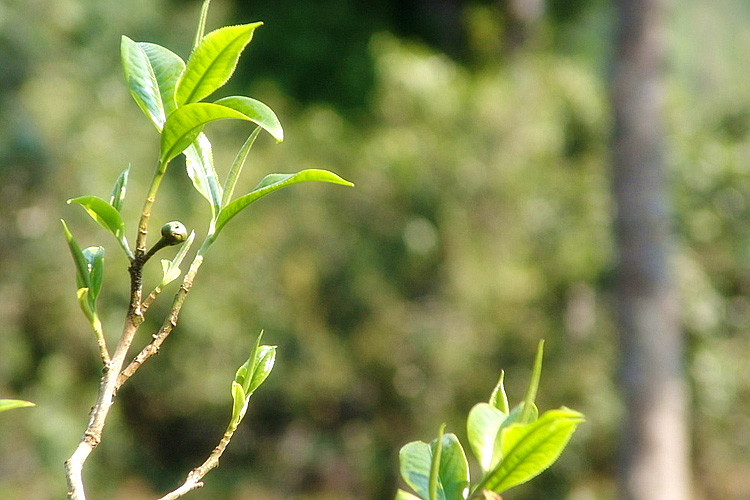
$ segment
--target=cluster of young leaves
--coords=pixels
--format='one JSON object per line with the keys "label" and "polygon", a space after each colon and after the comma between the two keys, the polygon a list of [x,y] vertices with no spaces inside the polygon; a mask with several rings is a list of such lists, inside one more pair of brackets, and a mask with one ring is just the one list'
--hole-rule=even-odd
{"label": "cluster of young leaves", "polygon": [[584,419],[582,413],[563,407],[540,414],[534,402],[540,380],[543,350],[543,340],[539,345],[529,386],[523,402],[510,409],[504,387],[504,373],[500,378],[487,403],[479,403],[472,408],[467,419],[467,434],[470,446],[481,468],[482,476],[475,484],[471,485],[468,461],[462,445],[454,434],[444,432],[445,425],[441,426],[437,438],[428,444],[421,441],[411,442],[402,447],[399,455],[401,476],[417,495],[399,489],[395,500],[463,500],[476,497],[499,498],[499,494],[514,486],[527,482],[549,467],[559,457],[576,428]]}
{"label": "cluster of young leaves", "polygon": [[[249,152],[261,130],[265,130],[278,142],[283,141],[283,129],[274,112],[260,101],[244,96],[230,96],[211,102],[203,101],[225,84],[232,75],[242,52],[252,39],[255,29],[261,26],[260,22],[226,27],[204,34],[209,0],[205,0],[203,6],[191,54],[187,61],[165,47],[147,42],[136,42],[124,35],[121,40],[121,60],[127,87],[134,100],[160,134],[160,154],[149,197],[153,198],[170,161],[181,154],[185,155],[187,173],[197,191],[209,202],[211,215],[208,229],[199,253],[203,255],[230,220],[256,200],[279,189],[302,182],[319,181],[351,186],[349,182],[328,170],[310,169],[290,174],[268,174],[247,194],[232,200],[235,187]],[[96,299],[102,286],[104,247],[98,246],[81,249],[63,220],[63,229],[76,266],[77,297],[82,310],[102,343],[101,325],[96,309]],[[67,201],[77,203],[101,226],[115,237],[119,245],[132,262],[135,256],[127,241],[121,209],[125,197],[130,166],[118,177],[108,201],[96,196],[81,196]],[[223,119],[232,119],[250,122],[256,125],[236,155],[223,183],[219,183],[214,163],[211,143],[202,130],[208,123]],[[181,275],[179,266],[193,241],[192,233],[177,255],[171,260],[162,260],[163,277],[157,291]]]}

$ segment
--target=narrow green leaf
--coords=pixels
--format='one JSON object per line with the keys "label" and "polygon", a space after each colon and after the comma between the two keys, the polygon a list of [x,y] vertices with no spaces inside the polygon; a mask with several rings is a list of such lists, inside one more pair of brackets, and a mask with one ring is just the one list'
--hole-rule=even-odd
{"label": "narrow green leaf", "polygon": [[82,254],[87,264],[89,276],[89,299],[93,307],[101,289],[103,280],[103,260],[105,251],[103,247],[99,246],[97,247],[89,247],[83,250]]}
{"label": "narrow green leaf", "polygon": [[195,50],[204,36],[206,22],[210,0],[204,0],[201,10],[198,26],[194,40],[193,46],[193,50]]}
{"label": "narrow green leaf", "polygon": [[77,289],[90,287],[90,277],[88,263],[84,257],[82,252],[77,242],[73,236],[64,220],[61,219],[63,230],[72,256],[74,261],[76,273],[76,285]]}
{"label": "narrow green leaf", "polygon": [[124,227],[124,223],[120,214],[114,207],[104,200],[95,196],[83,196],[67,200],[67,204],[76,203],[80,204],[93,219],[100,225],[119,239],[123,233]]}
{"label": "narrow green leaf", "polygon": [[494,447],[498,432],[503,422],[507,419],[508,415],[492,405],[485,403],[479,403],[470,410],[467,420],[467,435],[469,444],[483,471],[486,472],[494,467],[493,461]]}
{"label": "narrow green leaf", "polygon": [[211,94],[226,83],[234,71],[241,53],[252,38],[254,30],[263,23],[256,23],[225,27],[216,30],[204,36],[189,58],[185,69],[177,85],[176,98],[178,106],[199,101]]}
{"label": "narrow green leaf", "polygon": [[216,101],[215,104],[219,104],[235,110],[246,116],[247,118],[263,128],[279,142],[283,142],[283,129],[275,113],[266,105],[260,101],[244,96],[229,96]]}
{"label": "narrow green leaf", "polygon": [[166,163],[184,151],[198,136],[205,125],[210,122],[223,119],[229,119],[250,120],[246,115],[227,107],[212,103],[201,103],[187,104],[180,107],[168,117],[163,129],[161,139],[161,153],[160,162]]}
{"label": "narrow green leaf", "polygon": [[31,407],[36,406],[35,404],[27,401],[11,399],[0,399],[0,412],[1,412],[13,409],[27,407]]}
{"label": "narrow green leaf", "polygon": [[299,183],[313,181],[320,181],[350,186],[354,185],[333,173],[325,170],[311,169],[307,169],[294,174],[270,174],[264,177],[258,185],[249,193],[236,199],[224,207],[219,214],[214,229],[214,237],[221,231],[228,221],[253,202],[266,195],[282,188]]}
{"label": "narrow green leaf", "polygon": [[[446,500],[465,500],[468,494],[469,478],[469,466],[463,449],[458,439],[454,434],[449,433],[443,435],[440,440],[442,449],[440,454],[438,479],[444,493]],[[433,456],[435,456],[436,442],[433,446]]]}
{"label": "narrow green leaf", "polygon": [[231,389],[233,400],[232,415],[230,423],[230,427],[236,427],[244,415],[247,400],[241,385],[233,381]]}
{"label": "narrow green leaf", "polygon": [[399,453],[400,472],[403,479],[417,494],[422,500],[430,500],[430,473],[432,461],[432,450],[429,444],[419,441],[408,443],[402,447]]}
{"label": "narrow green leaf", "polygon": [[257,354],[260,348],[260,343],[263,335],[263,331],[261,331],[256,339],[255,343],[249,357],[237,371],[235,377],[235,381],[243,387],[243,390],[249,388],[255,368],[257,365]]}
{"label": "narrow green leaf", "polygon": [[213,219],[221,207],[222,193],[222,189],[218,182],[214,164],[211,144],[205,134],[200,133],[196,139],[184,152],[186,159],[186,168],[188,175],[197,191],[205,198],[209,201]]}
{"label": "narrow green leaf", "polygon": [[109,203],[116,211],[120,212],[125,198],[128,179],[130,169],[130,165],[118,176],[118,177],[113,187],[110,197]]}
{"label": "narrow green leaf", "polygon": [[501,411],[507,415],[509,412],[509,405],[507,396],[505,391],[504,384],[504,371],[501,370],[500,375],[498,382],[493,390],[489,399],[489,404],[490,404]]}
{"label": "narrow green leaf", "polygon": [[417,496],[405,491],[401,489],[398,489],[394,500],[419,500],[420,497],[417,497]]}
{"label": "narrow green leaf", "polygon": [[445,493],[440,483],[440,479],[439,475],[442,455],[443,438],[445,427],[444,422],[440,427],[438,433],[438,437],[430,443],[431,452],[432,453],[429,482],[429,500],[438,500],[438,491],[440,491],[440,500],[445,499]]}
{"label": "narrow green leaf", "polygon": [[541,473],[557,460],[576,428],[585,419],[581,413],[563,407],[557,410],[547,411],[533,424],[513,424],[503,430],[504,457],[500,464],[479,483],[475,490],[488,489],[499,494],[514,486],[524,483]]}
{"label": "narrow green leaf", "polygon": [[[164,112],[167,117],[177,109],[177,105],[175,96],[177,83],[185,68],[185,62],[177,55],[168,49],[157,44],[146,42],[139,42],[138,44],[148,58],[154,73],[158,87]],[[162,126],[157,125],[157,129],[161,131],[163,124],[162,122]]]}
{"label": "narrow green leaf", "polygon": [[524,409],[521,420],[522,423],[530,423],[531,413],[533,404],[534,404],[541,376],[544,341],[545,340],[540,340],[538,346],[533,367],[532,373],[526,395],[524,399]]}
{"label": "narrow green leaf", "polygon": [[154,123],[157,129],[161,129],[166,118],[156,77],[148,57],[141,47],[128,37],[123,35],[121,39],[121,60],[126,82],[131,95],[137,104],[148,118]]}
{"label": "narrow green leaf", "polygon": [[255,140],[260,133],[261,127],[257,126],[253,131],[238,152],[233,162],[224,184],[221,208],[225,206],[230,202],[238,179],[247,156]]}

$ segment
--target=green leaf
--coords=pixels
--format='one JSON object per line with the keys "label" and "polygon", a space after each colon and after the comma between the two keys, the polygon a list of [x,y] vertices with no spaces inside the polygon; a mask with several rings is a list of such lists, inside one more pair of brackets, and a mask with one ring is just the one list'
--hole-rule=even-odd
{"label": "green leaf", "polygon": [[193,47],[193,51],[197,47],[204,36],[206,22],[210,0],[204,0],[201,10],[198,26],[194,40]]}
{"label": "green leaf", "polygon": [[0,412],[1,412],[13,409],[27,407],[31,407],[36,406],[35,404],[27,401],[11,399],[0,399]]}
{"label": "green leaf", "polygon": [[74,261],[76,273],[76,285],[77,289],[90,287],[90,276],[88,263],[81,250],[77,242],[73,236],[64,220],[61,219],[64,233],[72,256]]}
{"label": "green leaf", "polygon": [[103,280],[103,266],[104,248],[100,246],[96,247],[89,247],[83,250],[82,254],[86,262],[89,275],[88,283],[89,285],[89,299],[93,307],[101,289]]}
{"label": "green leaf", "polygon": [[216,101],[215,104],[219,104],[235,110],[246,116],[247,118],[263,128],[279,142],[283,142],[283,129],[275,113],[266,105],[260,101],[244,96],[229,96]]}
{"label": "green leaf", "polygon": [[513,424],[502,430],[503,436],[503,459],[495,469],[491,472],[476,486],[475,490],[488,489],[499,494],[514,486],[524,483],[541,473],[557,460],[576,428],[585,419],[581,413],[563,407],[557,410],[547,411],[533,424]]}
{"label": "green leaf", "polygon": [[274,366],[276,354],[276,347],[264,345],[265,346],[259,346],[256,356],[255,366],[252,375],[249,379],[249,383],[246,391],[248,395],[248,397],[253,394],[256,389],[266,380]]}
{"label": "green leaf", "polygon": [[206,124],[213,121],[224,119],[230,119],[251,120],[247,116],[228,107],[212,103],[201,103],[188,104],[180,107],[168,117],[163,129],[161,139],[161,152],[160,161],[165,164],[184,151],[198,136]]}
{"label": "green leaf", "polygon": [[181,273],[180,267],[179,267],[192,244],[195,237],[195,232],[192,230],[186,241],[183,243],[175,256],[172,260],[162,259],[161,261],[163,273],[163,277],[158,287],[162,288],[179,277]]}
{"label": "green leaf", "polygon": [[417,494],[422,500],[430,500],[430,473],[432,461],[432,449],[429,444],[421,441],[416,441],[407,444],[402,447],[399,453],[400,472],[403,479]]}
{"label": "green leaf", "polygon": [[241,385],[234,381],[233,380],[231,389],[233,400],[232,416],[230,422],[230,427],[236,427],[244,415],[245,409],[246,409],[247,399]]}
{"label": "green leaf", "polygon": [[509,412],[509,405],[507,396],[505,391],[504,384],[504,371],[501,370],[500,376],[498,382],[493,390],[489,399],[489,404],[502,411],[506,416]]}
{"label": "green leaf", "polygon": [[521,423],[530,423],[532,418],[531,414],[540,381],[542,366],[544,340],[540,340],[538,345],[533,367],[532,374],[524,401],[524,410],[521,419]]}
{"label": "green leaf", "polygon": [[325,170],[309,169],[293,174],[270,174],[264,177],[258,185],[249,193],[236,199],[224,207],[220,212],[217,218],[213,233],[214,237],[222,230],[226,223],[253,202],[266,195],[282,188],[299,183],[313,181],[318,181],[327,182],[349,186],[354,185],[333,173]]}
{"label": "green leaf", "polygon": [[109,203],[116,211],[120,212],[126,195],[126,190],[130,168],[129,164],[128,166],[118,177],[113,187],[110,197]]}
{"label": "green leaf", "polygon": [[238,179],[247,156],[255,140],[260,133],[261,127],[257,126],[253,131],[238,152],[233,162],[224,184],[221,208],[225,206],[230,202]]}
{"label": "green leaf", "polygon": [[185,151],[187,173],[196,189],[202,196],[208,200],[211,206],[212,220],[221,207],[222,193],[222,188],[218,183],[214,163],[211,144],[205,134],[200,133],[196,139]]}
{"label": "green leaf", "polygon": [[178,106],[199,101],[211,94],[226,83],[234,71],[241,53],[252,38],[254,30],[263,23],[256,23],[225,27],[216,30],[204,36],[189,58],[185,69],[177,85],[176,98]]}
{"label": "green leaf", "polygon": [[67,200],[67,204],[76,203],[80,204],[93,219],[101,226],[107,230],[119,239],[123,233],[124,227],[124,223],[120,214],[114,207],[104,200],[95,196],[83,196]]}
{"label": "green leaf", "polygon": [[469,444],[483,471],[486,472],[492,469],[496,465],[493,461],[494,448],[497,436],[501,426],[508,416],[496,407],[486,403],[479,403],[473,407],[469,413],[467,420],[467,435]]}
{"label": "green leaf", "polygon": [[[157,82],[163,108],[167,117],[177,109],[177,105],[175,96],[177,83],[185,68],[185,62],[177,55],[168,49],[157,44],[146,42],[139,42],[138,44],[148,58]],[[160,126],[155,123],[157,129],[161,131],[163,124]]]}
{"label": "green leaf", "polygon": [[442,454],[442,447],[443,443],[442,439],[444,433],[445,425],[444,423],[439,427],[438,438],[430,443],[432,457],[431,462],[429,482],[429,500],[438,500],[438,491],[440,491],[440,500],[445,499],[445,493],[440,483],[439,476]]}
{"label": "green leaf", "polygon": [[492,469],[503,459],[505,448],[503,430],[513,424],[528,424],[536,421],[538,417],[539,413],[538,409],[535,404],[531,403],[531,409],[529,412],[528,421],[522,421],[526,403],[522,402],[512,409],[506,418],[501,424],[498,430],[493,447],[493,452],[491,464]]}
{"label": "green leaf", "polygon": [[165,121],[166,117],[155,73],[147,55],[139,45],[128,37],[123,35],[121,39],[121,60],[126,82],[131,95],[137,104],[148,118],[156,125],[157,129],[161,129]]}
{"label": "green leaf", "polygon": [[[457,437],[453,434],[449,433],[442,436],[440,441],[442,444],[441,448],[438,479],[442,487],[446,500],[465,500],[468,493],[469,479],[469,466],[463,449]],[[435,449],[437,443],[434,442],[431,446]]]}

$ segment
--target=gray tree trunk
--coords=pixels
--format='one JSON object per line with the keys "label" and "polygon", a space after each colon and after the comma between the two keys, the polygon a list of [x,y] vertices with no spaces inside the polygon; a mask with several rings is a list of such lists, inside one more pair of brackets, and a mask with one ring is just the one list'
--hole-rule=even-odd
{"label": "gray tree trunk", "polygon": [[675,294],[670,281],[670,229],[663,152],[662,110],[663,100],[662,70],[664,0],[616,0],[618,29],[611,94],[615,118],[613,144],[613,186],[616,215],[615,225],[618,256],[615,291],[621,344],[622,384],[626,414],[621,451],[619,489],[622,500],[687,500],[691,497],[687,413],[687,393],[683,367],[683,345]]}

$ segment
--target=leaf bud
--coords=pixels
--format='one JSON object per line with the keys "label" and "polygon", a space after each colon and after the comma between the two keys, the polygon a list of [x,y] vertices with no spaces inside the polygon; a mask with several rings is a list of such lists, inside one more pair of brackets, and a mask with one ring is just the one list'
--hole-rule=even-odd
{"label": "leaf bud", "polygon": [[186,239],[188,234],[184,225],[178,221],[171,221],[164,225],[161,230],[162,238],[165,244],[170,246],[183,243]]}

